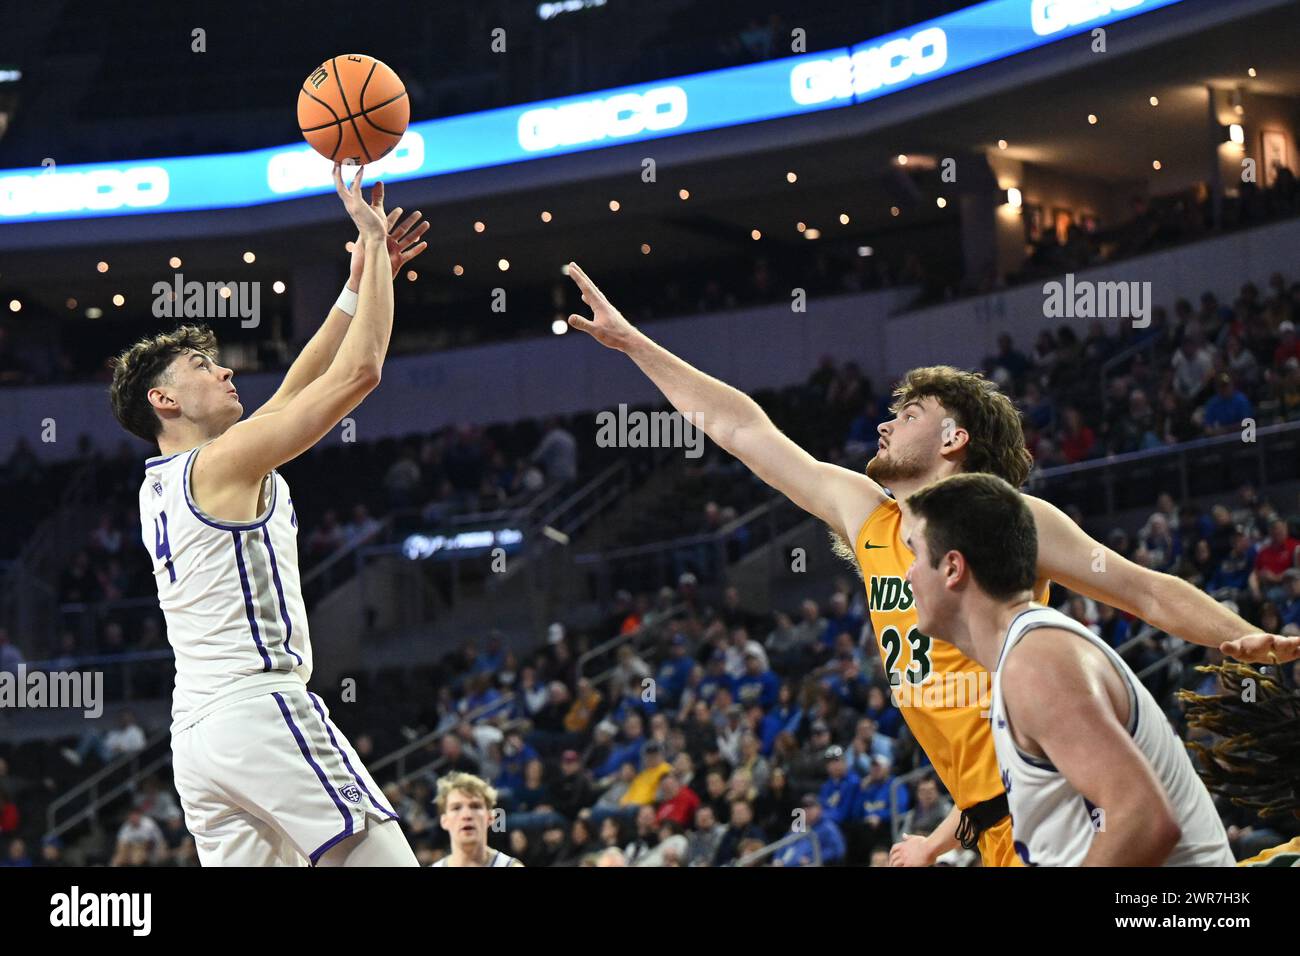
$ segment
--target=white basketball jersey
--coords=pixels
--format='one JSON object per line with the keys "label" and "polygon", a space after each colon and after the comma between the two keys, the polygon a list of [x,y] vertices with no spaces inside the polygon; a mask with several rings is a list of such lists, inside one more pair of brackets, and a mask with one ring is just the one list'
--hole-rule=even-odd
{"label": "white basketball jersey", "polygon": [[193,723],[217,702],[305,684],[313,666],[305,605],[301,593],[297,551],[297,521],[287,483],[274,469],[263,481],[261,500],[267,501],[264,512],[251,522],[222,521],[200,511],[190,491],[192,462],[206,443],[188,451],[148,460],[139,497],[142,539],[152,558],[160,605],[176,660],[172,733],[176,733]]}
{"label": "white basketball jersey", "polygon": [[1091,805],[1048,760],[1023,753],[1016,744],[1007,718],[1001,684],[1003,663],[1026,632],[1039,627],[1064,628],[1101,649],[1124,679],[1130,700],[1128,730],[1166,792],[1182,835],[1164,866],[1231,866],[1235,864],[1221,820],[1184,747],[1154,698],[1118,654],[1084,626],[1053,609],[1033,604],[1011,623],[994,673],[990,714],[994,743],[1009,804],[1015,847],[1023,862],[1031,865],[1076,866],[1085,858],[1096,830],[1104,825],[1104,809]]}
{"label": "white basketball jersey", "polygon": [[[514,858],[498,851],[492,850],[491,855],[484,867],[509,867],[518,861]],[[432,864],[429,867],[449,867],[450,853]]]}

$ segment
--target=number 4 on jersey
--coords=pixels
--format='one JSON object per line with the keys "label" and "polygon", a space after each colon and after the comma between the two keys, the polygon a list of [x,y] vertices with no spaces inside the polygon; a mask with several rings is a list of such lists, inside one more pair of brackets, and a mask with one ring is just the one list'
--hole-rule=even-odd
{"label": "number 4 on jersey", "polygon": [[[167,519],[165,512],[160,512],[160,516],[155,518],[155,530],[156,534],[155,557],[160,558],[166,558],[166,567],[170,576],[170,583],[175,583],[177,578],[172,561],[172,555],[168,538]],[[158,522],[161,517],[161,524]]]}

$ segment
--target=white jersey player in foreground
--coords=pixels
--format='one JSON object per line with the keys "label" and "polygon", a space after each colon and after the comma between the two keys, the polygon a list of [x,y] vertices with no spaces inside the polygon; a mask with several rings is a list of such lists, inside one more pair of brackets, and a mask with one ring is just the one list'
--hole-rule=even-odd
{"label": "white jersey player in foreground", "polygon": [[275,469],[316,445],[378,385],[391,334],[395,270],[424,250],[419,212],[397,225],[401,210],[384,215],[382,184],[376,184],[369,204],[361,194],[361,169],[348,189],[336,165],[335,187],[359,230],[349,285],[269,401],[245,421],[230,369],[217,365],[217,342],[210,328],[187,325],[139,342],[116,358],[111,394],[115,416],[129,431],[158,445],[161,454],[147,462],[139,499],[143,542],[149,550],[177,670],[171,726],[175,784],[202,865],[417,865],[394,812],[319,698],[307,691],[313,657],[297,563],[297,521],[288,485]]}
{"label": "white jersey player in foreground", "polygon": [[923,632],[940,633],[994,675],[990,714],[994,743],[1009,804],[1015,849],[1025,864],[1057,866],[1098,865],[1232,866],[1234,862],[1220,818],[1186,751],[1155,700],[1120,657],[1091,631],[1059,612],[1032,602],[1037,556],[1037,535],[1032,515],[1021,496],[1004,480],[989,474],[963,474],[941,480],[907,497],[912,521],[903,534],[916,559],[908,572]]}
{"label": "white jersey player in foreground", "polygon": [[496,791],[481,778],[468,773],[454,772],[439,778],[435,802],[440,815],[440,825],[448,832],[451,842],[451,852],[430,866],[436,867],[523,867],[522,861],[488,847],[488,829],[495,813]]}

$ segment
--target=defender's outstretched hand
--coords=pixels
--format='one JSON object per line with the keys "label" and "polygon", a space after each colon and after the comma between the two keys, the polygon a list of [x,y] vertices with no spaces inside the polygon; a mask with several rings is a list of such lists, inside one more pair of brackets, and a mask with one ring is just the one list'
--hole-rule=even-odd
{"label": "defender's outstretched hand", "polygon": [[568,322],[572,327],[590,334],[607,347],[625,352],[638,332],[606,298],[598,288],[576,263],[570,261],[567,273],[581,291],[583,301],[592,309],[593,319],[587,319],[575,314],[569,316]]}
{"label": "defender's outstretched hand", "polygon": [[[386,222],[389,230],[386,239],[393,279],[398,275],[402,267],[427,249],[427,242],[420,240],[430,227],[430,223],[422,220],[422,213],[417,210],[398,223],[403,210],[401,206],[386,215]],[[364,272],[365,251],[365,239],[359,233],[352,250],[349,287],[355,291]],[[382,184],[377,184],[372,192],[372,203],[382,213],[383,197]],[[378,201],[374,198],[378,192]]]}
{"label": "defender's outstretched hand", "polygon": [[1270,664],[1280,664],[1300,659],[1300,637],[1275,635],[1263,633],[1257,633],[1244,636],[1235,640],[1226,642],[1220,645],[1220,649],[1223,654],[1245,663]]}

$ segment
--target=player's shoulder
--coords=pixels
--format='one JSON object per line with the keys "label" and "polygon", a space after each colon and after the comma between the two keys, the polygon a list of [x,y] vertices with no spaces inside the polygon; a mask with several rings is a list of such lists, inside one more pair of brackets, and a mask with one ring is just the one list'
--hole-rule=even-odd
{"label": "player's shoulder", "polygon": [[[901,516],[901,510],[897,501],[882,486],[863,474],[862,478],[869,484],[863,486],[866,492],[861,503],[861,518],[853,528],[848,529],[853,535],[855,544],[859,543],[864,534],[870,529],[882,523],[892,523],[895,527]],[[898,535],[891,533],[889,537],[894,538]]]}
{"label": "player's shoulder", "polygon": [[1075,675],[1086,643],[1080,640],[1080,635],[1069,626],[1067,618],[1050,608],[1041,608],[1026,613],[1035,614],[1033,625],[1022,632],[1011,649],[1005,652],[999,668],[1004,674],[1004,680],[1041,689],[1051,677]]}

